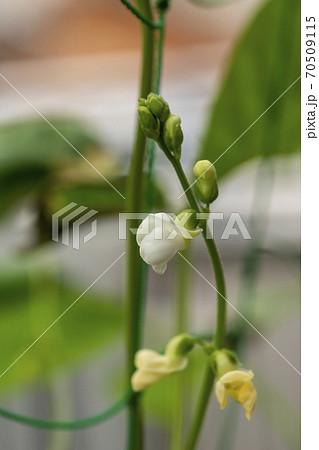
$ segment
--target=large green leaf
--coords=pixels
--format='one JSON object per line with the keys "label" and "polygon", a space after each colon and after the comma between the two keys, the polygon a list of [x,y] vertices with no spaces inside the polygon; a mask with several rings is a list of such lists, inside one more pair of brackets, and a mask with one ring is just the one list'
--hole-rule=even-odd
{"label": "large green leaf", "polygon": [[[218,96],[212,107],[207,129],[200,151],[200,158],[216,161],[216,168],[220,178],[239,165],[254,157],[263,155],[288,154],[298,151],[300,144],[300,81],[298,81],[266,112],[267,108],[300,76],[300,2],[296,0],[270,0],[264,5],[254,18],[241,38],[233,54],[228,71]],[[264,112],[266,113],[253,125],[252,125]],[[251,125],[253,126],[241,137],[240,137]]]}
{"label": "large green leaf", "polygon": [[[27,262],[5,268],[1,267],[0,286],[0,375],[72,304],[81,295],[85,288],[72,286],[58,280],[51,270],[41,269],[41,263],[34,271]],[[38,380],[46,376],[52,370],[62,365],[69,365],[79,358],[88,354],[97,347],[108,343],[122,332],[122,305],[118,296],[109,294],[108,298],[88,291],[72,307],[53,327],[46,332],[26,354],[3,375],[0,384],[0,391],[14,385]]]}

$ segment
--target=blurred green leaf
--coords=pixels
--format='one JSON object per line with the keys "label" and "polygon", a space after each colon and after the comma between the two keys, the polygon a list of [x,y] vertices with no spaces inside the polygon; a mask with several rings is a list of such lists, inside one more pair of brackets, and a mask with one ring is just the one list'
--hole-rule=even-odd
{"label": "blurred green leaf", "polygon": [[[109,344],[122,330],[122,307],[120,299],[117,295],[107,297],[90,292],[84,294],[64,316],[1,378],[0,391],[14,385],[38,380],[44,377],[52,370],[62,365],[70,365],[76,360],[102,345]],[[30,267],[26,264],[9,268],[1,271],[0,280],[0,375],[81,295],[84,289],[74,287],[57,280],[53,274],[43,269],[38,273],[32,269],[30,278]]]}
{"label": "blurred green leaf", "polygon": [[2,171],[0,168],[0,189],[1,193],[0,200],[0,217],[19,201],[31,192],[38,190],[47,176],[48,172],[46,168],[38,166],[35,164],[28,166],[12,168]]}
{"label": "blurred green leaf", "polygon": [[[223,176],[246,161],[254,157],[263,155],[288,154],[298,151],[300,144],[300,85],[299,81],[266,112],[266,110],[300,75],[300,2],[296,0],[269,0],[261,9],[253,19],[241,38],[233,54],[229,69],[218,96],[212,107],[208,125],[200,151],[200,158],[215,161],[219,178]],[[221,156],[253,123],[264,112],[263,116],[222,156]]]}
{"label": "blurred green leaf", "polygon": [[[2,194],[0,200],[0,217],[4,214],[19,201],[29,195],[33,195],[35,209],[38,213],[37,229],[40,243],[46,242],[51,239],[51,215],[72,202],[97,210],[101,215],[122,212],[125,207],[124,200],[118,193],[125,194],[126,188],[126,177],[118,174],[115,158],[101,149],[98,142],[84,127],[81,123],[70,119],[57,118],[49,120],[55,128],[111,182],[118,192],[105,182],[58,133],[42,120],[32,120],[6,125],[0,128],[0,186]],[[164,198],[158,186],[154,186],[154,208],[163,208]]]}
{"label": "blurred green leaf", "polygon": [[[66,183],[62,185],[54,185],[48,194],[50,198],[47,213],[49,218],[54,213],[69,203],[74,202],[78,204],[87,206],[88,208],[97,210],[101,215],[123,212],[125,209],[125,200],[110,186],[105,183]],[[123,176],[122,177],[110,178],[110,182],[120,193],[125,194],[126,188],[127,178]],[[154,184],[154,208],[161,209],[164,205],[164,198],[163,194],[158,186]]]}
{"label": "blurred green leaf", "polygon": [[[0,217],[18,201],[33,192],[41,191],[46,180],[51,176],[53,171],[79,161],[80,156],[58,133],[42,120],[32,119],[5,125],[0,128],[0,186],[1,190],[0,207]],[[51,124],[82,154],[87,154],[90,150],[98,148],[98,143],[81,124],[74,120],[68,119],[50,119]]]}
{"label": "blurred green leaf", "polygon": [[[56,167],[79,158],[78,153],[51,127],[43,120],[37,120],[31,119],[2,126],[0,129],[0,162],[1,172],[8,168],[34,165],[44,167]],[[86,154],[90,149],[98,146],[97,140],[76,120],[60,118],[49,118],[51,123],[81,154]]]}

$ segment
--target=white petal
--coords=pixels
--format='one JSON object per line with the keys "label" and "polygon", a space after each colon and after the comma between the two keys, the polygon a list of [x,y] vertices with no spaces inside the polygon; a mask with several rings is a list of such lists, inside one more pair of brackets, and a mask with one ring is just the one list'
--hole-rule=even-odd
{"label": "white petal", "polygon": [[136,238],[137,244],[140,246],[145,236],[149,234],[154,228],[155,222],[154,214],[149,214],[142,222],[139,227],[137,231]]}
{"label": "white petal", "polygon": [[160,275],[164,274],[167,268],[167,263],[162,263],[164,264],[153,265],[152,267],[155,273],[160,274]]}
{"label": "white petal", "polygon": [[165,213],[157,213],[155,214],[149,214],[142,222],[139,227],[137,231],[136,237],[137,243],[140,246],[144,238],[152,232],[156,227],[163,229],[166,226],[163,224],[171,223],[171,218]]}
{"label": "white petal", "polygon": [[162,239],[156,238],[156,229],[154,229],[149,235],[144,238],[140,247],[140,254],[143,260],[148,264],[155,266],[167,263],[176,253],[184,245],[184,241],[180,237],[173,239],[167,239],[165,235]]}

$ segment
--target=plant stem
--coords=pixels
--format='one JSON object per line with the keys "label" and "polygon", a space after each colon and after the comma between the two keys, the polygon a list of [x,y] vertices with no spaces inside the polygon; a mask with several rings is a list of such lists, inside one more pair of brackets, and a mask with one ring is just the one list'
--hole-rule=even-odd
{"label": "plant stem", "polygon": [[[216,348],[220,348],[223,346],[224,342],[226,323],[226,291],[224,275],[222,266],[216,245],[212,237],[205,221],[203,224],[203,235],[210,257],[213,267],[215,276],[218,305],[217,310],[216,328],[214,341]],[[192,209],[196,210],[197,212],[201,212],[196,200],[194,196],[180,162],[175,159],[171,154],[169,158],[174,168],[184,190],[185,194]]]}
{"label": "plant stem", "polygon": [[[188,328],[188,308],[190,297],[190,267],[182,258],[178,258],[176,262],[176,267],[177,271],[176,276],[176,299],[174,336],[185,332]],[[173,381],[173,388],[171,416],[171,431],[170,450],[182,449],[184,425],[184,417],[187,404],[185,400],[186,388],[186,379],[187,373],[181,372]],[[187,252],[189,257],[190,249],[184,250]]]}
{"label": "plant stem", "polygon": [[185,448],[185,450],[191,450],[195,449],[200,433],[206,412],[212,390],[215,376],[209,364],[207,364],[205,371],[203,380],[196,409],[191,429]]}
{"label": "plant stem", "polygon": [[[222,348],[224,344],[226,321],[226,290],[223,270],[219,255],[214,241],[205,222],[203,223],[203,235],[210,257],[212,263],[215,276],[217,296],[217,311],[216,326],[214,342],[216,348]],[[210,366],[207,366],[202,385],[199,399],[190,433],[185,449],[190,450],[195,449],[198,440],[208,404],[214,381],[214,375]],[[172,154],[168,151],[163,142],[160,142],[160,146],[173,166],[188,200],[190,207],[198,212],[201,212],[182,167],[180,161],[176,160]]]}
{"label": "plant stem", "polygon": [[[127,329],[128,383],[134,370],[134,355],[140,346],[143,305],[142,272],[142,264],[134,234],[128,230],[127,249],[127,291],[126,295],[127,307]],[[146,138],[139,125],[139,121],[137,121],[136,137],[132,156],[127,188],[127,213],[138,213],[143,211],[143,190],[144,182],[143,171],[146,142]],[[140,97],[146,97],[151,90],[152,86],[153,72],[153,29],[142,23],[142,40],[143,54],[140,93]],[[129,432],[128,449],[133,450],[137,449],[142,450],[143,446],[142,427],[142,416],[141,412],[140,395],[132,396],[129,406]],[[150,0],[137,0],[138,8],[148,19],[152,20],[152,13],[150,4]],[[128,228],[138,228],[138,219],[127,220]]]}

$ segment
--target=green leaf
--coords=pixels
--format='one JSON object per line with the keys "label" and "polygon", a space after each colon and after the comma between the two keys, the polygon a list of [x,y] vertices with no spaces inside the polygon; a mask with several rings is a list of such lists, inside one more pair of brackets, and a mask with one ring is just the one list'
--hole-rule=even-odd
{"label": "green leaf", "polygon": [[[0,206],[0,215],[10,209],[15,203],[33,192],[42,191],[45,180],[52,176],[52,173],[61,167],[67,167],[82,159],[80,155],[51,127],[45,121],[32,119],[19,122],[7,124],[0,128],[0,187],[1,191]],[[89,151],[98,147],[98,143],[84,128],[82,124],[74,120],[62,118],[49,118],[52,124],[81,154],[86,155]]]}
{"label": "green leaf", "polygon": [[[300,75],[300,2],[296,0],[269,0],[258,12],[242,36],[233,54],[229,69],[217,98],[213,105],[202,145],[200,151],[200,158],[216,162],[216,170],[220,178],[241,164],[257,156],[283,154],[288,155],[299,150],[300,146],[300,81],[298,81],[266,112],[267,108],[295,82]],[[258,122],[252,125],[259,118]]]}
{"label": "green leaf", "polygon": [[[0,187],[1,191],[0,204],[0,217],[4,214],[19,201],[29,195],[33,195],[36,200],[35,209],[38,209],[42,239],[44,243],[51,238],[51,215],[71,202],[99,211],[102,215],[121,212],[125,209],[124,199],[97,173],[90,166],[61,136],[44,121],[36,120],[27,121],[6,125],[0,128]],[[102,151],[98,143],[85,128],[82,124],[70,119],[49,119],[52,124],[79,152],[87,158],[90,162],[125,197],[126,185],[126,177],[118,175],[115,158]],[[154,208],[161,208],[164,203],[163,195],[157,185],[154,185]]]}
{"label": "green leaf", "polygon": [[[49,195],[47,214],[50,219],[52,214],[71,202],[86,206],[90,209],[95,209],[102,215],[122,212],[125,211],[125,200],[113,188],[102,181],[96,180],[96,182],[86,183],[68,183],[53,186],[51,191],[47,194]],[[121,176],[109,178],[113,186],[123,195],[125,195],[127,181],[127,177]],[[154,184],[154,208],[161,209],[164,205],[164,199],[163,194],[158,186]]]}
{"label": "green leaf", "polygon": [[53,370],[62,365],[69,366],[98,347],[111,343],[114,338],[122,331],[122,307],[120,299],[117,295],[102,296],[91,291],[79,298],[85,289],[68,285],[58,280],[51,270],[35,268],[31,268],[27,262],[1,269],[0,284],[0,375],[75,301],[77,302],[36,343],[26,354],[2,376],[0,386],[0,391],[14,385],[38,380],[43,378]]}
{"label": "green leaf", "polygon": [[97,147],[98,143],[89,132],[85,130],[84,125],[72,119],[60,118],[49,118],[50,123],[55,127],[58,132],[41,119],[35,120],[33,119],[5,125],[0,128],[0,162],[1,172],[8,168],[17,167],[29,167],[34,165],[42,167],[58,167],[79,158],[79,155],[66,140],[68,140],[80,153],[85,154],[93,147]]}

